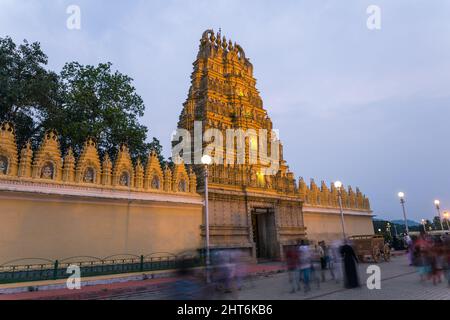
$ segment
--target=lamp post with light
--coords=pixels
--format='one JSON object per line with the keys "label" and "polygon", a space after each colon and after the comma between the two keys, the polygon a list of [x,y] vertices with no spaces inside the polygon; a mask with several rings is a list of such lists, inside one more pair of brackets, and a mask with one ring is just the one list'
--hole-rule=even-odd
{"label": "lamp post with light", "polygon": [[346,238],[346,233],[345,226],[343,209],[342,202],[342,182],[338,181],[337,180],[334,184],[335,188],[337,189],[338,195],[339,204],[340,210],[341,220],[342,230],[344,241]]}
{"label": "lamp post with light", "polygon": [[205,227],[206,249],[206,276],[208,284],[210,281],[210,275],[209,271],[210,265],[210,243],[209,220],[209,214],[208,197],[209,199],[208,192],[208,167],[212,162],[212,158],[208,155],[204,155],[201,159],[201,161],[204,166],[204,173],[205,201]]}
{"label": "lamp post with light", "polygon": [[435,200],[434,203],[435,204],[439,219],[441,226],[441,230],[444,231],[443,223],[442,218],[440,211],[440,202],[439,200]]}
{"label": "lamp post with light", "polygon": [[427,220],[423,219],[421,221],[423,227],[424,233],[428,232],[426,230],[426,221]]}
{"label": "lamp post with light", "polygon": [[398,195],[399,199],[400,197],[400,202],[402,206],[403,213],[405,224],[406,234],[409,234],[409,230],[407,221],[405,205],[405,194],[403,192],[399,192]]}
{"label": "lamp post with light", "polygon": [[450,232],[450,227],[449,223],[450,213],[447,211],[446,210],[443,214],[443,215],[446,220],[447,228]]}
{"label": "lamp post with light", "polygon": [[396,223],[392,224],[394,225],[395,236],[398,237],[398,233],[397,230]]}

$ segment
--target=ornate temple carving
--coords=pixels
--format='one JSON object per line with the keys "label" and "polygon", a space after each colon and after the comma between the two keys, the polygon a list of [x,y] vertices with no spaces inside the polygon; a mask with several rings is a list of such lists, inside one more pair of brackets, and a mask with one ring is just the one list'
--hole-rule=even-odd
{"label": "ornate temple carving", "polygon": [[119,149],[119,151],[114,165],[113,174],[112,178],[114,186],[126,187],[130,188],[134,186],[134,170],[128,147],[124,144],[122,144]]}
{"label": "ornate temple carving", "polygon": [[155,151],[151,151],[145,170],[144,185],[144,189],[163,190],[164,188],[164,175],[161,166],[160,162]]}
{"label": "ornate temple carving", "polygon": [[18,171],[18,160],[17,147],[15,141],[14,127],[11,123],[7,122],[3,122],[0,126],[0,176],[13,176],[17,175]]}
{"label": "ornate temple carving", "polygon": [[60,181],[62,180],[62,162],[61,155],[57,133],[53,130],[48,130],[45,134],[38,150],[35,155],[32,168],[32,178],[38,179]]}
{"label": "ornate temple carving", "polygon": [[307,201],[307,197],[308,197],[309,190],[302,176],[301,178],[300,176],[299,181],[299,185],[298,190],[299,198],[303,201]]}
{"label": "ornate temple carving", "polygon": [[342,206],[345,208],[349,208],[348,194],[344,186],[341,187],[341,192]]}
{"label": "ornate temple carving", "polygon": [[189,169],[189,191],[192,193],[196,193],[197,191],[197,178],[195,173],[192,168],[191,166]]}
{"label": "ornate temple carving", "polygon": [[310,204],[314,205],[318,205],[319,203],[319,198],[320,192],[317,185],[314,180],[315,179],[311,179],[310,186],[310,190],[308,200]]}
{"label": "ornate temple carving", "polygon": [[75,158],[72,147],[68,148],[62,159],[57,134],[53,129],[46,132],[33,159],[33,151],[31,141],[27,142],[23,147],[18,158],[13,125],[4,122],[0,127],[0,178],[10,180],[20,179],[49,184],[61,184],[86,186],[111,189],[117,188],[143,192],[165,192],[196,193],[196,185],[197,181],[195,173],[191,170],[187,172],[184,164],[179,164],[172,169],[168,166],[165,172],[162,171],[157,154],[153,151],[149,157],[145,170],[139,158],[134,168],[128,148],[124,145],[120,147],[114,164],[106,152],[102,164],[98,154],[96,142],[89,137],[84,144],[79,159]]}
{"label": "ornate temple carving", "polygon": [[324,181],[321,182],[320,195],[320,205],[325,206],[330,206],[332,205],[330,201],[330,191]]}
{"label": "ornate temple carving", "polygon": [[88,138],[85,142],[76,166],[76,183],[96,184],[100,184],[102,171],[100,160],[97,149],[97,145],[93,138]]}
{"label": "ornate temple carving", "polygon": [[[261,161],[250,163],[251,152],[256,151],[260,160],[261,141],[265,142],[268,150],[272,153],[272,133],[273,125],[256,87],[256,80],[253,76],[253,67],[241,46],[228,40],[219,33],[215,34],[212,30],[207,30],[203,33],[191,78],[191,85],[178,122],[178,128],[187,130],[194,136],[194,121],[201,121],[203,131],[214,129],[220,131],[224,138],[222,151],[216,145],[210,155],[221,154],[226,155],[227,164],[215,163],[209,166],[209,195],[212,204],[212,243],[216,246],[255,246],[257,234],[257,217],[252,211],[254,207],[261,211],[274,210],[275,229],[271,230],[270,236],[279,239],[279,245],[287,244],[294,239],[300,239],[305,233],[303,223],[301,203],[316,207],[338,207],[336,190],[328,188],[324,182],[318,187],[313,180],[309,186],[300,178],[298,185],[283,156],[283,144],[279,141],[277,168],[271,174],[267,174],[268,164]],[[237,161],[237,146],[234,142],[235,137],[226,135],[225,129],[254,130],[264,130],[268,133],[266,142],[261,136],[255,141],[250,136],[246,136],[241,146],[244,151],[241,158],[246,161],[242,164]],[[232,218],[236,213],[233,203],[238,203],[242,210],[250,210],[245,213],[247,223],[245,231],[239,229],[241,225],[233,224]],[[199,165],[193,167],[197,175],[198,188],[201,193],[204,189],[203,166]],[[226,149],[227,139],[233,139],[234,148]],[[172,187],[177,189],[178,183],[172,182]],[[349,206],[346,195],[343,201]],[[252,194],[253,200],[249,199],[248,193]],[[191,160],[195,163],[194,154]]]}
{"label": "ornate temple carving", "polygon": [[142,189],[144,185],[144,168],[139,158],[138,158],[136,163],[135,172],[135,188]]}
{"label": "ornate temple carving", "polygon": [[112,175],[112,163],[108,154],[106,153],[103,160],[102,165],[102,185],[111,185]]}
{"label": "ornate temple carving", "polygon": [[30,141],[27,141],[21,151],[20,156],[19,171],[18,176],[22,178],[30,178],[32,173],[32,164],[33,152],[32,148],[31,143]]}
{"label": "ornate temple carving", "polygon": [[351,186],[349,186],[348,189],[348,207],[351,208],[356,208],[356,197],[354,192]]}
{"label": "ornate temple carving", "polygon": [[63,164],[63,181],[66,182],[74,182],[75,180],[75,158],[73,154],[73,151],[71,147],[69,147],[68,151],[64,159]]}
{"label": "ornate temple carving", "polygon": [[164,171],[164,191],[168,192],[172,191],[172,171],[171,171],[169,166],[167,165],[166,164]]}
{"label": "ornate temple carving", "polygon": [[339,206],[338,197],[338,191],[335,186],[333,182],[331,185],[330,202],[330,206],[333,207],[337,207]]}
{"label": "ornate temple carving", "polygon": [[177,161],[175,161],[172,178],[172,189],[173,191],[184,192],[189,192],[189,177],[184,164],[182,160],[180,159]]}

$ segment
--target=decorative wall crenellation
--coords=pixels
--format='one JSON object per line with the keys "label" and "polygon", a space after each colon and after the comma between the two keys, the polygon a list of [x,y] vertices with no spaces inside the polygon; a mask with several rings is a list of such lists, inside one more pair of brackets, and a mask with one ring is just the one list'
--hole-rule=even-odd
{"label": "decorative wall crenellation", "polygon": [[[313,206],[335,207],[339,207],[338,191],[332,183],[330,189],[323,180],[319,189],[313,178],[308,186],[302,177],[299,181],[298,191],[299,197],[303,200],[305,204]],[[343,186],[341,189],[342,207],[350,209],[371,210],[369,200],[357,187],[355,192],[350,185],[347,189]]]}
{"label": "decorative wall crenellation", "polygon": [[116,159],[113,164],[107,153],[101,161],[95,140],[91,138],[87,139],[77,160],[70,147],[62,157],[59,143],[58,134],[52,130],[46,132],[37,150],[33,152],[30,141],[26,143],[20,152],[20,158],[15,140],[14,126],[10,122],[5,122],[0,125],[0,179],[28,179],[38,182],[96,186],[103,188],[113,188],[147,192],[161,192],[196,193],[196,175],[191,169],[188,173],[184,164],[176,164],[174,168],[166,167],[163,172],[156,153],[152,150],[145,167],[139,158],[133,165],[128,147],[124,144],[119,147]]}

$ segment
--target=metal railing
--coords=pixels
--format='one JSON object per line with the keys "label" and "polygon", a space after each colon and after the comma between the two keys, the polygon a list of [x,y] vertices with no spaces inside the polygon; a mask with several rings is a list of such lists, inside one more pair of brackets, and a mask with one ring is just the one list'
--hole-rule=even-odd
{"label": "metal railing", "polygon": [[204,254],[201,250],[196,252],[176,254],[168,253],[155,253],[147,255],[134,255],[124,254],[111,256],[103,258],[93,257],[75,257],[54,261],[46,259],[36,258],[30,258],[11,261],[0,265],[0,284],[33,281],[66,279],[71,275],[67,271],[69,267],[75,265],[80,267],[81,277],[90,277],[94,276],[144,272],[176,269],[181,266],[186,267],[192,267],[203,266],[205,262]]}

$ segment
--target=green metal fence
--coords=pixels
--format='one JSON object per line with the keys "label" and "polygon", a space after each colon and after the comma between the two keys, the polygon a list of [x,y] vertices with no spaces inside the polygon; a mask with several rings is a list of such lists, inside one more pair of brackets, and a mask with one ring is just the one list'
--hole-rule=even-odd
{"label": "green metal fence", "polygon": [[89,257],[74,257],[55,261],[37,258],[30,258],[17,260],[8,262],[0,266],[0,283],[12,283],[32,281],[66,279],[71,275],[67,272],[69,266],[75,265],[80,267],[82,277],[89,277],[93,276],[154,271],[176,269],[181,266],[186,267],[196,267],[205,265],[205,259],[202,251],[178,254],[164,253],[155,253],[147,255],[133,255],[125,254],[110,256],[105,258]]}

